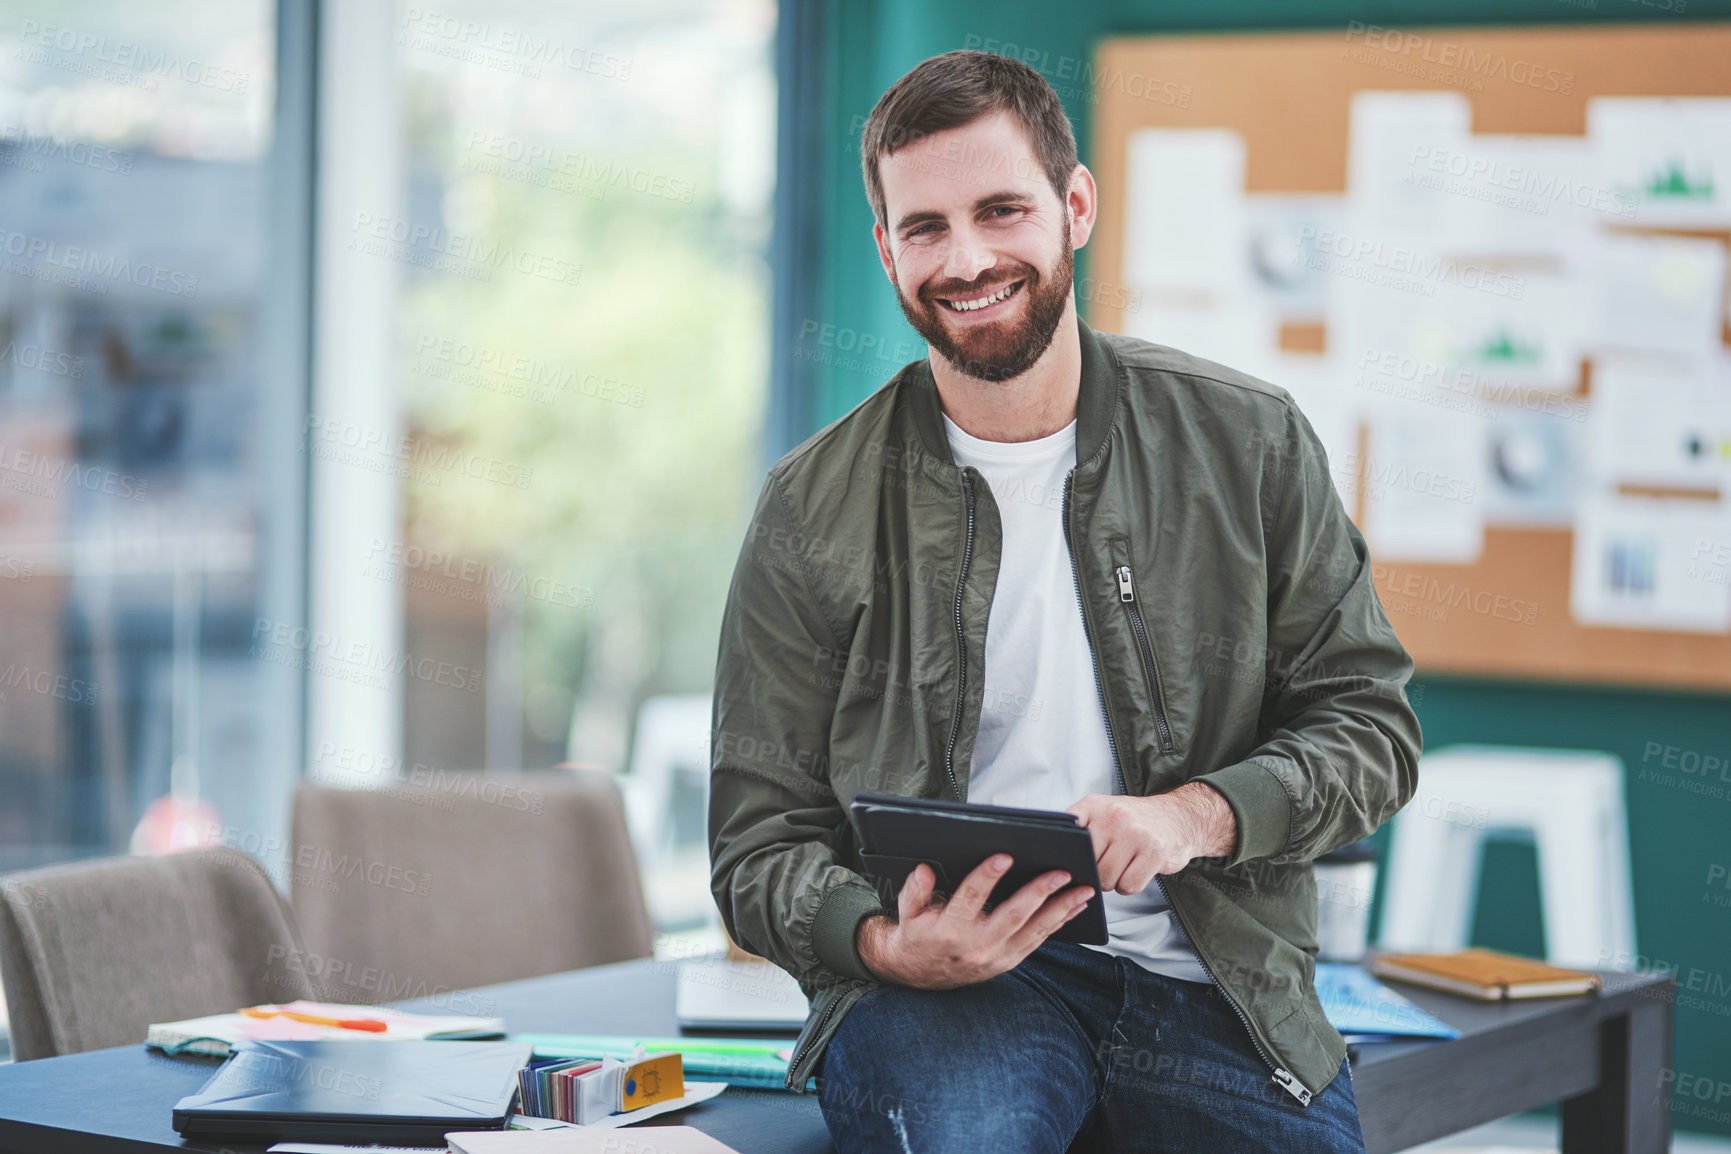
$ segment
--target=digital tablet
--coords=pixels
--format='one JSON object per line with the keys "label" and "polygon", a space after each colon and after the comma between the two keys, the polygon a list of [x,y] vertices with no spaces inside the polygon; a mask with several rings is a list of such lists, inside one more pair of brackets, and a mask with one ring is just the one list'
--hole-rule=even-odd
{"label": "digital tablet", "polygon": [[994,853],[1009,853],[1014,861],[988,898],[988,910],[1043,873],[1061,869],[1071,874],[1071,885],[1090,885],[1094,892],[1087,906],[1052,935],[1053,939],[1091,945],[1107,944],[1108,932],[1091,835],[1071,813],[905,797],[867,789],[856,794],[849,806],[860,841],[862,863],[887,911],[895,912],[899,893],[908,874],[922,862],[933,868],[936,894],[947,898],[970,872]]}

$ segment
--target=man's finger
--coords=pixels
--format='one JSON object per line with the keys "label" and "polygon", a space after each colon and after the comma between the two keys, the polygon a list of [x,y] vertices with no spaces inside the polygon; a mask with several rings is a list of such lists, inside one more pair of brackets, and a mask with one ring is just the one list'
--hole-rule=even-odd
{"label": "man's finger", "polygon": [[1018,951],[1031,952],[1084,908],[1093,895],[1092,886],[1071,886],[1053,895],[1040,908],[1011,939],[1012,946]]}
{"label": "man's finger", "polygon": [[1134,858],[1124,870],[1117,882],[1116,892],[1127,896],[1141,893],[1152,883],[1157,872],[1157,864],[1151,856],[1143,854]]}
{"label": "man's finger", "polygon": [[935,882],[935,876],[930,868],[922,862],[908,874],[898,896],[899,920],[906,921],[914,917],[929,904]]}
{"label": "man's finger", "polygon": [[1122,876],[1133,860],[1134,854],[1132,850],[1122,839],[1107,846],[1098,861],[1098,873],[1102,889],[1114,890]]}
{"label": "man's finger", "polygon": [[1009,854],[1000,853],[992,855],[972,870],[957,888],[946,905],[946,911],[954,915],[971,919],[977,918],[992,891],[1013,862]]}
{"label": "man's finger", "polygon": [[1050,871],[1026,883],[1010,898],[998,905],[990,915],[991,933],[1003,937],[1010,937],[1041,909],[1050,896],[1070,882],[1071,878],[1066,871]]}

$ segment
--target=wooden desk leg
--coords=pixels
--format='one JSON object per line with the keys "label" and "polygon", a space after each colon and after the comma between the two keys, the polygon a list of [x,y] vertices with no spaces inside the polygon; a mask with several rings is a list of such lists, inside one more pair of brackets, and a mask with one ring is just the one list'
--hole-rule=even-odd
{"label": "wooden desk leg", "polygon": [[1565,1101],[1562,1106],[1561,1145],[1563,1154],[1665,1154],[1670,1148],[1670,1081],[1662,1076],[1671,1061],[1671,1003],[1656,997],[1600,1024],[1600,1081],[1597,1089]]}

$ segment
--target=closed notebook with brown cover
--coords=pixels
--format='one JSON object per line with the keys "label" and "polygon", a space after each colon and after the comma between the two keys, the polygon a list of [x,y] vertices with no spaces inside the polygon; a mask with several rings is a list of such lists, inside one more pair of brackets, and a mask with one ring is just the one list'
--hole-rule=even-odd
{"label": "closed notebook with brown cover", "polygon": [[1598,975],[1483,948],[1471,948],[1451,953],[1425,954],[1381,954],[1371,959],[1370,968],[1376,975],[1485,1000],[1494,1000],[1571,995],[1597,991],[1602,984]]}

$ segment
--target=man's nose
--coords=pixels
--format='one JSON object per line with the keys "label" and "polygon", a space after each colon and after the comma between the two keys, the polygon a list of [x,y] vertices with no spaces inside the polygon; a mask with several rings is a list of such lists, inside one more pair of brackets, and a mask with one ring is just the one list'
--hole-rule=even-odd
{"label": "man's nose", "polygon": [[945,274],[955,279],[971,281],[996,263],[995,256],[977,235],[970,231],[960,231],[954,232],[945,267]]}

